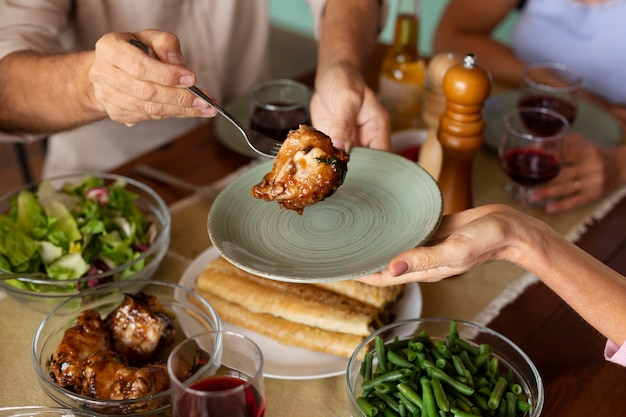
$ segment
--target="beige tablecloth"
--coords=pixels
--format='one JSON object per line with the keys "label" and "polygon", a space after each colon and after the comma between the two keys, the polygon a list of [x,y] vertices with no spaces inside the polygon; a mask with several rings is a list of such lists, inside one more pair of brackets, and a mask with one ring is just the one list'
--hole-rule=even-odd
{"label": "beige tablecloth", "polygon": [[[504,263],[491,263],[479,267],[461,277],[434,284],[421,284],[424,317],[450,317],[487,323],[497,314],[501,308],[516,297],[525,287],[536,279],[518,268]],[[28,309],[8,297],[3,297],[0,301],[0,371],[3,375],[0,392],[0,407],[23,405],[55,405],[41,391],[31,363],[30,353],[32,336],[44,315]],[[288,380],[268,379],[266,383],[268,398],[267,417],[326,417],[349,416],[344,376],[306,380]],[[211,245],[205,227],[210,203],[196,195],[172,205],[172,239],[170,249],[157,273],[156,278],[176,282],[192,260]],[[515,204],[503,189],[508,179],[500,170],[495,154],[488,150],[481,150],[474,161],[474,199],[476,205],[498,202]],[[590,221],[606,212],[624,195],[626,190],[620,189],[612,195],[590,206],[555,216],[544,215],[540,210],[531,212],[546,221],[558,231],[572,240],[576,239]],[[222,188],[232,176],[216,184],[216,188]]]}

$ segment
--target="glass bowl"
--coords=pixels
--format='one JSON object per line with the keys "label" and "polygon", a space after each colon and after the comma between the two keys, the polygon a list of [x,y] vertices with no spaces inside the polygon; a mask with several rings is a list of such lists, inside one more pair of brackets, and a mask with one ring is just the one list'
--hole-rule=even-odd
{"label": "glass bowl", "polygon": [[208,331],[221,330],[222,326],[219,317],[211,305],[194,291],[176,284],[158,281],[132,280],[107,284],[68,299],[50,312],[43,320],[37,330],[33,340],[31,356],[40,385],[44,392],[57,403],[64,407],[105,415],[132,414],[136,416],[153,415],[161,413],[169,409],[170,399],[170,389],[165,390],[153,395],[131,400],[101,400],[75,393],[55,383],[51,376],[49,361],[59,345],[66,329],[74,326],[80,313],[89,309],[97,310],[103,318],[121,304],[126,293],[135,294],[141,291],[147,294],[156,296],[164,308],[175,317],[175,338],[162,352],[158,352],[164,364],[172,348],[181,341],[193,335]]}
{"label": "glass bowl", "polygon": [[[523,415],[520,411],[516,416],[537,417],[541,415],[545,394],[542,380],[536,367],[528,356],[508,338],[486,327],[466,321],[443,318],[420,318],[401,321],[384,326],[367,337],[356,349],[348,363],[346,377],[349,406],[353,417],[363,417],[367,416],[362,407],[383,407],[376,398],[368,403],[362,402],[364,375],[370,375],[365,370],[370,362],[372,371],[371,381],[377,376],[376,371],[379,367],[376,351],[377,338],[385,344],[385,351],[392,351],[404,354],[404,350],[395,350],[406,346],[408,340],[423,340],[423,331],[435,347],[432,355],[423,351],[435,366],[441,367],[450,376],[462,380],[456,372],[453,359],[437,363],[437,353],[446,350],[437,346],[443,342],[447,342],[452,322],[456,323],[458,337],[467,343],[459,342],[454,344],[464,348],[452,349],[452,354],[458,358],[469,357],[472,362],[480,362],[475,354],[481,344],[490,346],[491,353],[485,355],[488,359],[485,365],[478,365],[479,373],[488,368],[489,361],[495,358],[492,363],[498,365],[497,370],[501,374],[511,370],[510,376],[517,385],[514,389],[524,394],[530,407]],[[489,396],[485,399],[485,388],[480,389],[484,402],[471,396],[469,391],[463,394],[477,408],[473,409],[466,403],[462,405],[463,400],[456,390],[452,390],[446,383],[441,382],[451,407],[459,408],[470,407],[464,411],[492,415],[487,412],[481,411],[479,405],[488,407]],[[429,373],[423,369],[413,381],[413,389],[423,398],[420,377]],[[478,373],[472,373],[475,389],[474,396],[479,390]],[[397,365],[388,365],[387,371],[399,369]],[[366,394],[372,390],[370,383],[365,386]],[[468,354],[460,354],[461,350],[468,350]],[[415,352],[419,345],[412,345]],[[408,368],[414,371],[419,368]],[[370,354],[373,360],[369,362]]]}
{"label": "glass bowl", "polygon": [[[68,298],[86,289],[111,282],[132,279],[149,279],[155,272],[167,251],[170,241],[170,228],[171,218],[167,206],[156,192],[142,183],[127,177],[105,173],[82,173],[49,178],[50,183],[57,191],[64,184],[76,184],[87,175],[104,180],[106,187],[119,181],[125,184],[125,189],[137,195],[133,203],[146,217],[151,227],[150,233],[151,243],[141,254],[130,261],[111,269],[101,268],[104,272],[90,271],[89,276],[73,279],[53,279],[46,276],[33,278],[25,276],[5,281],[0,280],[0,287],[9,295],[38,311],[47,312]],[[26,185],[0,197],[0,215],[6,215],[11,209],[13,200],[25,189],[37,193],[42,181]],[[0,273],[9,273],[3,259],[0,250]]]}
{"label": "glass bowl", "polygon": [[8,407],[0,408],[0,417],[95,417],[95,415],[93,414],[62,408],[39,406],[25,406],[23,407]]}

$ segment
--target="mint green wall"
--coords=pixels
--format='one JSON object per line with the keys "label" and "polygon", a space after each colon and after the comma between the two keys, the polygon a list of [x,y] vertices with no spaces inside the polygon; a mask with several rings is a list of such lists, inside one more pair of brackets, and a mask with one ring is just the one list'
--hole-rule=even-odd
{"label": "mint green wall", "polygon": [[[313,31],[313,27],[312,18],[307,4],[305,0],[269,0],[270,8],[270,16],[273,24],[284,29],[312,37]],[[427,56],[431,54],[432,50],[432,35],[437,24],[440,16],[447,2],[446,0],[422,0],[422,8],[420,48],[423,55]],[[390,10],[387,22],[380,38],[381,42],[390,43],[393,35],[393,19],[396,1],[394,0],[389,0]],[[494,34],[495,37],[505,42],[509,39],[512,26],[516,17],[512,15],[498,28]]]}

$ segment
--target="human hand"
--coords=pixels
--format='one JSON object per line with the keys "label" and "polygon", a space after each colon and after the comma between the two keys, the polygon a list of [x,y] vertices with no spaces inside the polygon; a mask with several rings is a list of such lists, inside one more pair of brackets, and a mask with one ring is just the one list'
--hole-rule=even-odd
{"label": "human hand", "polygon": [[529,194],[529,202],[549,201],[545,207],[546,212],[551,213],[561,212],[578,207],[602,197],[619,186],[623,181],[626,172],[622,159],[626,148],[622,146],[615,148],[606,148],[577,133],[573,133],[567,136],[564,162],[556,178],[546,184],[532,190]]}
{"label": "human hand", "polygon": [[361,146],[385,150],[390,150],[390,127],[389,116],[385,108],[381,105],[373,91],[368,87],[359,71],[346,65],[336,64],[317,74],[315,91],[311,101],[311,115],[313,124],[316,129],[324,132],[331,137],[335,146],[349,151],[352,146]]}
{"label": "human hand", "polygon": [[[93,62],[89,70],[89,77],[93,87],[94,107],[99,111],[104,111],[110,119],[131,126],[142,121],[167,118],[204,117],[212,117],[216,115],[216,110],[204,101],[196,97],[185,88],[195,84],[196,75],[185,64],[181,53],[178,39],[174,34],[152,30],[144,30],[133,34],[127,33],[112,33],[104,35],[96,44]],[[159,59],[153,58],[128,42],[130,38],[135,38],[150,47]]]}
{"label": "human hand", "polygon": [[445,216],[429,243],[430,246],[422,246],[403,252],[392,260],[388,269],[358,279],[358,281],[377,286],[385,286],[408,283],[413,281],[426,282],[436,282],[448,277],[459,275],[485,262],[496,260],[506,260],[515,262],[515,251],[511,249],[518,242],[518,237],[524,234],[539,221],[505,205],[488,205],[467,210]]}

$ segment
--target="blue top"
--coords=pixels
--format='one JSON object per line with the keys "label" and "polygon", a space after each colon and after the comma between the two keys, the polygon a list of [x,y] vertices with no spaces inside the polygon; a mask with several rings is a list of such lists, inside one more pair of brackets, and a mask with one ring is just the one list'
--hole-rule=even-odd
{"label": "blue top", "polygon": [[596,94],[614,104],[626,104],[626,0],[609,0],[599,3],[583,3],[572,0],[528,0],[518,20],[513,34],[512,47],[517,56],[526,63],[557,62],[568,65],[578,70],[583,78],[583,88]]}

